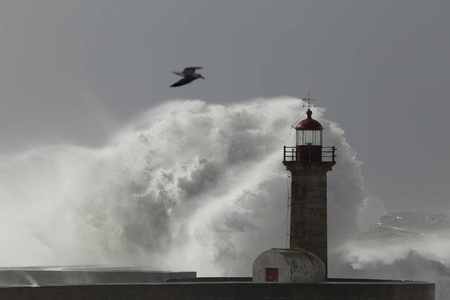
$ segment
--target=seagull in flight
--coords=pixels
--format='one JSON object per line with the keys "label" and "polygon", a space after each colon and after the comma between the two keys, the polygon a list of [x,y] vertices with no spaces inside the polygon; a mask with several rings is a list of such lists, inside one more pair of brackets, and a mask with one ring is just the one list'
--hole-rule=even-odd
{"label": "seagull in flight", "polygon": [[195,80],[200,78],[205,79],[201,74],[196,73],[196,70],[201,69],[203,68],[201,67],[186,67],[182,72],[178,72],[172,71],[173,73],[182,77],[184,77],[182,79],[176,82],[169,87],[176,87],[184,85],[189,83]]}

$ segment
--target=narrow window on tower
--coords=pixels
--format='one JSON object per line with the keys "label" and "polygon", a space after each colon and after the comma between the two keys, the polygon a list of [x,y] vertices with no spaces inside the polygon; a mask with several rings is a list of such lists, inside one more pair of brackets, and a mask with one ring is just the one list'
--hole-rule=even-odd
{"label": "narrow window on tower", "polygon": [[305,199],[306,197],[306,184],[296,183],[293,188],[294,188],[294,192],[293,190],[294,196],[294,200],[296,200],[300,201]]}
{"label": "narrow window on tower", "polygon": [[304,237],[304,230],[305,222],[295,222],[294,227],[294,235],[295,239],[303,239]]}

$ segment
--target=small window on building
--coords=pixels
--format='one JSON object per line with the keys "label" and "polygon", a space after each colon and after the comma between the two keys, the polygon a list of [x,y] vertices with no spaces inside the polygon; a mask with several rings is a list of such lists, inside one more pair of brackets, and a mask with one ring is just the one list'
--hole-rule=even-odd
{"label": "small window on building", "polygon": [[303,239],[305,235],[305,222],[295,222],[294,227],[294,235],[295,239]]}
{"label": "small window on building", "polygon": [[299,201],[303,200],[306,198],[306,194],[307,188],[306,190],[306,185],[301,183],[295,183],[293,189],[294,189],[293,194],[294,192],[294,200]]}
{"label": "small window on building", "polygon": [[265,282],[278,282],[278,268],[266,268],[265,270],[266,278]]}

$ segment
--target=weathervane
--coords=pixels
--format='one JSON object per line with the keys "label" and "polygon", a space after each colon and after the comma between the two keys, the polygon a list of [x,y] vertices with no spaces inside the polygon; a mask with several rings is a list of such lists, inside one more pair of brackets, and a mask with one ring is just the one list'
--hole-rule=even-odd
{"label": "weathervane", "polygon": [[[298,98],[301,100],[307,102],[307,104],[303,104],[303,107],[308,107],[308,108],[307,112],[303,113],[303,114],[300,119],[306,114],[304,113],[308,114],[308,111],[311,112],[310,108],[313,107],[315,107],[315,105],[311,105],[311,101],[315,101],[317,99],[314,99],[310,98],[310,94],[308,91],[308,97],[306,98]],[[293,125],[290,126],[295,129],[296,127]],[[296,124],[300,121],[298,121],[294,124]],[[310,113],[308,116],[310,117]]]}
{"label": "weathervane", "polygon": [[308,107],[309,110],[312,107],[315,107],[315,105],[313,105],[311,106],[311,101],[315,101],[315,99],[311,99],[310,97],[310,93],[308,91],[308,98],[302,98],[301,100],[305,101],[309,104],[305,105],[302,106],[304,107]]}

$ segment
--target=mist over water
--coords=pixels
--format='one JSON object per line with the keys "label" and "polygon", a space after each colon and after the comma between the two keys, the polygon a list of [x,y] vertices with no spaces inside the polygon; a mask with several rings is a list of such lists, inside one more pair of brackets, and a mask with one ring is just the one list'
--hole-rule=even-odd
{"label": "mist over water", "polygon": [[[233,105],[217,105],[198,100],[171,101],[148,110],[119,132],[103,148],[86,148],[69,145],[39,147],[20,154],[0,157],[0,199],[2,206],[0,213],[0,265],[4,267],[74,265],[142,266],[156,270],[197,271],[199,276],[250,276],[253,261],[262,252],[272,248],[287,247],[287,211],[289,175],[282,163],[283,145],[295,145],[294,125],[305,111],[302,100],[284,97],[268,99],[257,99]],[[338,147],[337,163],[328,175],[330,276],[427,280],[439,281],[439,299],[446,299],[450,274],[445,265],[450,263],[450,226],[421,230],[428,222],[417,223],[415,228],[406,229],[382,218],[388,214],[381,199],[367,193],[356,153],[345,140],[344,131],[339,125],[323,118],[324,108],[313,108],[313,115],[324,127],[324,145]]]}

